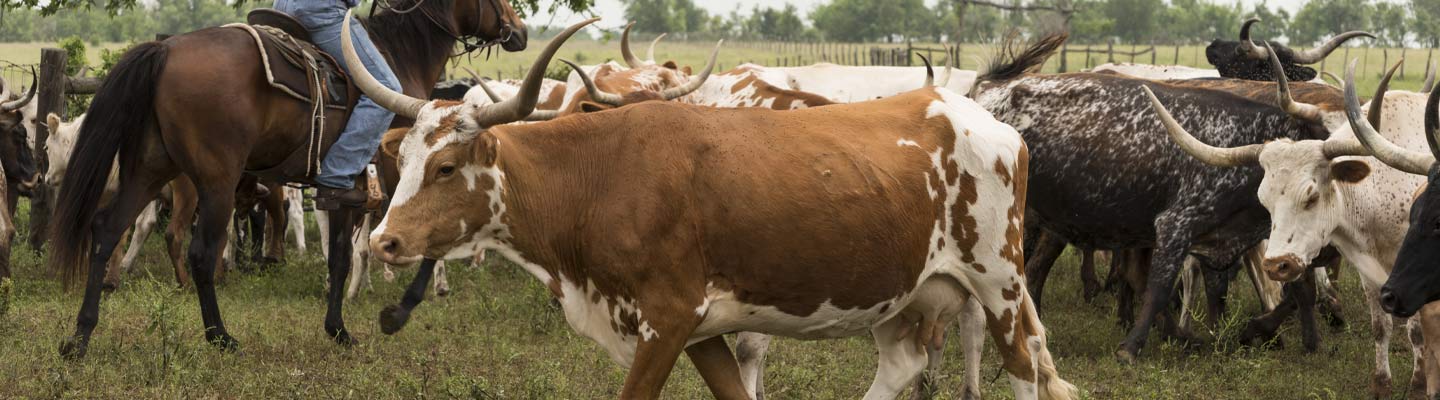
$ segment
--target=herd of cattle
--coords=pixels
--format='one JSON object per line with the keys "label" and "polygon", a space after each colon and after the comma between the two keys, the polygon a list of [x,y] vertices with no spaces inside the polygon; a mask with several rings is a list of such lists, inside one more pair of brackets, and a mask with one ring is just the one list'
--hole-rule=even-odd
{"label": "herd of cattle", "polygon": [[[622,397],[656,398],[679,354],[687,353],[717,398],[761,398],[764,355],[772,334],[809,340],[873,334],[880,361],[866,399],[894,398],[920,381],[925,368],[938,368],[946,330],[954,329],[964,350],[966,398],[979,398],[979,358],[988,332],[1018,399],[1070,399],[1077,389],[1060,377],[1048,348],[1038,301],[1051,266],[1067,245],[1081,250],[1087,300],[1104,285],[1118,288],[1120,320],[1131,328],[1115,355],[1130,363],[1142,353],[1153,326],[1167,337],[1195,341],[1185,311],[1196,282],[1206,291],[1209,322],[1224,314],[1229,283],[1243,270],[1255,281],[1264,308],[1243,333],[1245,342],[1274,340],[1280,322],[1298,315],[1308,351],[1318,348],[1315,310],[1339,322],[1331,277],[1341,257],[1358,270],[1375,334],[1375,362],[1370,392],[1389,399],[1391,315],[1407,318],[1415,366],[1408,391],[1414,399],[1440,395],[1440,308],[1440,267],[1440,190],[1440,121],[1437,92],[1388,91],[1393,68],[1368,103],[1362,105],[1354,85],[1354,64],[1332,86],[1309,67],[1361,32],[1343,33],[1315,50],[1300,53],[1278,43],[1251,41],[1247,20],[1238,40],[1215,40],[1205,52],[1216,71],[1177,66],[1105,65],[1081,73],[1043,74],[1038,70],[1067,38],[1062,34],[1006,42],[983,71],[902,67],[814,66],[781,68],[749,64],[715,73],[715,53],[698,73],[675,63],[638,58],[630,49],[628,27],[620,42],[621,62],[571,66],[569,81],[542,79],[559,46],[592,20],[572,27],[551,41],[523,81],[470,79],[441,83],[428,101],[390,90],[360,68],[351,77],[362,92],[415,124],[386,132],[380,150],[399,161],[399,180],[384,212],[365,216],[351,236],[348,299],[368,284],[370,259],[400,266],[434,258],[482,260],[488,250],[536,276],[559,302],[570,325],[630,370]],[[34,84],[25,94],[0,81],[0,193],[0,278],[6,278],[17,196],[30,196],[36,184],[62,188],[86,119],[36,115]],[[287,232],[305,252],[303,190],[254,178],[240,181],[227,254],[248,251],[259,261],[282,260]],[[197,189],[179,178],[138,215],[126,246],[116,246],[103,276],[105,288],[117,288],[164,209],[170,216],[165,235],[178,284],[190,282],[185,243],[195,221]],[[49,127],[47,171],[35,171],[35,128]],[[1110,279],[1103,283],[1095,275],[1096,251],[1111,255]],[[104,205],[119,188],[119,163],[110,172]],[[443,262],[436,264],[434,288],[447,294]],[[721,335],[738,332],[733,354]],[[346,61],[358,65],[346,32]],[[327,258],[334,244],[320,240]]]}

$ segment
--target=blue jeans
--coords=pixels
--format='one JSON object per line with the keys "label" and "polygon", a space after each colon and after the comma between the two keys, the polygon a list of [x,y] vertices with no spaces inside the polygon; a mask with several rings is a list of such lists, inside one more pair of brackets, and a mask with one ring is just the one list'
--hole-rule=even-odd
{"label": "blue jeans", "polygon": [[[378,148],[384,132],[391,124],[394,114],[375,103],[367,96],[362,95],[337,141],[329,150],[321,164],[321,171],[315,179],[320,185],[335,188],[350,188],[354,186],[354,180],[372,159]],[[352,67],[345,65],[340,38],[342,26],[347,8],[342,0],[276,0],[274,8],[293,16],[306,28],[317,46],[334,57],[348,73]],[[372,43],[366,31],[357,20],[352,20],[351,31],[353,44],[366,69],[385,86],[395,91],[402,91],[397,79],[380,53]]]}

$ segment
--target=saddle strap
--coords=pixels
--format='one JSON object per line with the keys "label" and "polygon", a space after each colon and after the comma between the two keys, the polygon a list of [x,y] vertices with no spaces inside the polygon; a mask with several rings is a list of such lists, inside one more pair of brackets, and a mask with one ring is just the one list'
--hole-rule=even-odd
{"label": "saddle strap", "polygon": [[[269,85],[296,99],[310,102],[312,106],[311,113],[310,134],[307,141],[306,158],[306,175],[312,177],[321,174],[321,150],[324,133],[326,101],[328,97],[326,78],[321,71],[320,64],[310,52],[301,50],[307,65],[307,80],[313,96],[307,97],[295,92],[276,80],[264,42],[259,33],[253,26],[241,23],[232,23],[221,27],[241,29],[249,33],[256,43],[261,59],[261,65]],[[284,36],[296,49],[304,49],[293,36]]]}

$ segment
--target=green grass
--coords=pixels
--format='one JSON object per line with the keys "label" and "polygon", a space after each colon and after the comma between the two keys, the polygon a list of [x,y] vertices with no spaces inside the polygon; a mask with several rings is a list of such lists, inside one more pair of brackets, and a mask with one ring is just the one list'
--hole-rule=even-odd
{"label": "green grass", "polygon": [[[452,263],[450,278],[453,295],[430,299],[418,308],[407,329],[392,337],[380,333],[375,319],[380,309],[401,297],[402,282],[386,283],[375,272],[375,291],[363,293],[346,306],[347,324],[362,344],[352,349],[338,348],[320,329],[325,306],[322,290],[323,263],[317,254],[300,255],[292,249],[290,262],[267,273],[231,274],[218,290],[228,329],[243,343],[240,354],[224,354],[204,342],[194,292],[174,289],[159,237],[150,240],[139,264],[119,290],[104,297],[101,318],[86,360],[67,362],[55,355],[59,340],[72,332],[80,296],[62,291],[35,253],[22,245],[14,250],[15,281],[7,312],[0,319],[0,398],[433,398],[580,399],[616,397],[626,373],[592,342],[573,333],[540,284],[513,264],[492,261],[481,270]],[[1043,318],[1060,373],[1091,399],[1343,399],[1364,398],[1373,361],[1373,347],[1355,271],[1346,266],[1339,284],[1350,331],[1324,333],[1321,349],[1312,355],[1302,352],[1295,322],[1286,326],[1282,338],[1289,347],[1275,350],[1243,349],[1233,344],[1233,334],[1257,308],[1244,277],[1233,285],[1231,309],[1215,345],[1191,353],[1155,338],[1137,366],[1120,365],[1111,354],[1125,333],[1115,325],[1113,296],[1105,293],[1092,305],[1080,300],[1076,257],[1068,253],[1057,267],[1048,287]],[[869,386],[875,367],[875,350],[868,337],[827,341],[776,340],[770,354],[765,384],[772,399],[829,399],[858,397]],[[683,358],[666,386],[665,398],[709,398],[702,381]],[[1012,398],[992,346],[988,345],[981,371],[987,399]],[[941,398],[956,397],[963,366],[956,341],[951,340],[941,380]],[[1412,367],[1403,336],[1397,334],[1390,352],[1397,399],[1403,391]],[[408,280],[413,271],[400,270],[400,281]]]}

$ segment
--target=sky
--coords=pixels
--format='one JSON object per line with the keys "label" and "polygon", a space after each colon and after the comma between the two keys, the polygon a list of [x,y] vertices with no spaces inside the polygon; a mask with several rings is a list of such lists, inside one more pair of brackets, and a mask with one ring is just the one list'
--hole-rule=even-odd
{"label": "sky", "polygon": [[[805,16],[818,5],[827,3],[831,0],[694,0],[697,4],[713,14],[728,14],[738,7],[744,15],[757,5],[763,8],[780,8],[787,4],[793,4]],[[603,19],[597,24],[607,29],[624,25],[624,6],[621,0],[597,0],[594,12]],[[567,25],[583,20],[582,16],[575,15],[567,10],[561,10],[554,16],[544,13],[531,17],[531,20],[548,25]],[[1307,0],[1239,0],[1248,7],[1262,1],[1273,7],[1277,6],[1289,10],[1293,15]],[[926,0],[926,3],[933,6],[938,0]],[[1227,3],[1234,0],[1214,0]]]}

